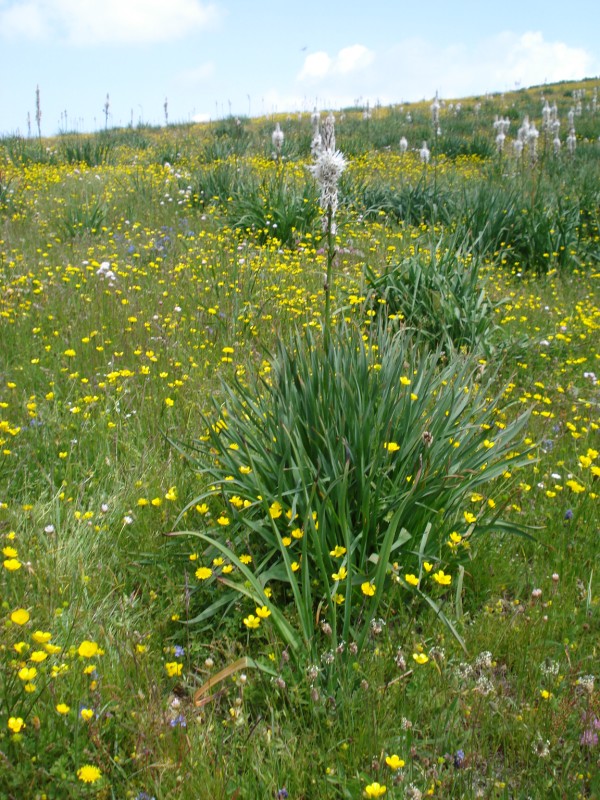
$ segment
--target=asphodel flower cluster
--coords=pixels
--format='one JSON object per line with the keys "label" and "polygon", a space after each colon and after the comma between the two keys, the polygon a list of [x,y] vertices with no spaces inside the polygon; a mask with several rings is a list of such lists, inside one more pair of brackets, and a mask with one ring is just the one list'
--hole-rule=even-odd
{"label": "asphodel flower cluster", "polygon": [[276,127],[272,134],[272,143],[275,150],[276,156],[278,159],[281,155],[284,138],[284,134],[280,127],[280,123],[276,122]]}
{"label": "asphodel flower cluster", "polygon": [[308,168],[318,182],[320,189],[320,205],[324,212],[323,223],[324,230],[335,234],[335,224],[334,220],[338,205],[338,184],[342,173],[347,165],[346,159],[340,151],[335,149],[335,132],[334,128],[335,120],[331,113],[325,121],[321,138],[321,145],[315,155],[315,163]]}

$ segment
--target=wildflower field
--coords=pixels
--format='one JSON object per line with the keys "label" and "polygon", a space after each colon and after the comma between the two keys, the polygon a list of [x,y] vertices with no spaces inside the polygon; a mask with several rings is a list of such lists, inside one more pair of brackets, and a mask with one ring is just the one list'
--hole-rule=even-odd
{"label": "wildflower field", "polygon": [[600,112],[594,80],[477,98],[320,114],[61,135],[52,139],[0,138],[0,796],[1,800],[268,798],[600,798],[600,381]]}

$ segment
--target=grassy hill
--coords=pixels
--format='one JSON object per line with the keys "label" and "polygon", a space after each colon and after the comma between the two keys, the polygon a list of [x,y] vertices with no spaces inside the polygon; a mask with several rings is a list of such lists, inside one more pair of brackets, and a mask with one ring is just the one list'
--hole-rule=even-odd
{"label": "grassy hill", "polygon": [[[153,129],[142,127],[44,139],[0,139],[0,602],[0,798],[294,798],[421,797],[552,798],[600,796],[599,590],[597,565],[600,479],[600,117],[597,79],[466,99],[432,101],[335,113],[336,146],[347,162],[339,177],[314,164],[316,120],[305,114]],[[511,121],[500,143],[498,119]],[[284,141],[271,138],[278,122]]]}

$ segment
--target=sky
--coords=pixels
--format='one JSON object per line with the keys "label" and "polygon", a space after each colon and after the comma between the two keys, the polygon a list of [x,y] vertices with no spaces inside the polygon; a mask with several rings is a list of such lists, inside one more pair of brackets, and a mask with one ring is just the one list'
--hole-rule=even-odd
{"label": "sky", "polygon": [[366,0],[304,0],[294,3],[276,0],[0,0],[0,135],[28,134],[28,113],[32,133],[36,134],[36,89],[39,85],[42,135],[145,123],[154,125],[295,111],[334,110],[353,105],[402,103],[432,98],[438,91],[440,98],[454,99],[557,81],[600,76],[600,5],[597,0],[502,0],[501,4],[485,0]]}

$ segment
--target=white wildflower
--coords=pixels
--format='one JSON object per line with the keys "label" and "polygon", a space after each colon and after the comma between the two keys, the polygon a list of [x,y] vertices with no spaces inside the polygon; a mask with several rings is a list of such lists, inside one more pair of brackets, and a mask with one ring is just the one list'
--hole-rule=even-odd
{"label": "white wildflower", "polygon": [[334,216],[337,209],[338,201],[338,181],[347,165],[347,163],[341,151],[322,150],[318,156],[314,165],[307,167],[318,182],[321,188],[320,203],[322,209],[327,210],[331,209],[332,216]]}
{"label": "white wildflower", "polygon": [[282,147],[284,139],[284,134],[280,127],[280,123],[276,123],[276,127],[272,134],[272,142],[276,152],[279,156],[281,153]]}
{"label": "white wildflower", "polygon": [[322,139],[322,148],[325,150],[335,151],[335,117],[331,112],[327,117],[323,126],[321,137]]}
{"label": "white wildflower", "polygon": [[582,690],[588,694],[592,695],[594,691],[595,681],[595,676],[590,674],[579,677],[577,680],[577,684]]}
{"label": "white wildflower", "polygon": [[532,743],[532,752],[540,758],[546,758],[549,754],[549,744],[550,744],[548,740],[543,740],[539,734],[538,734],[536,739]]}

